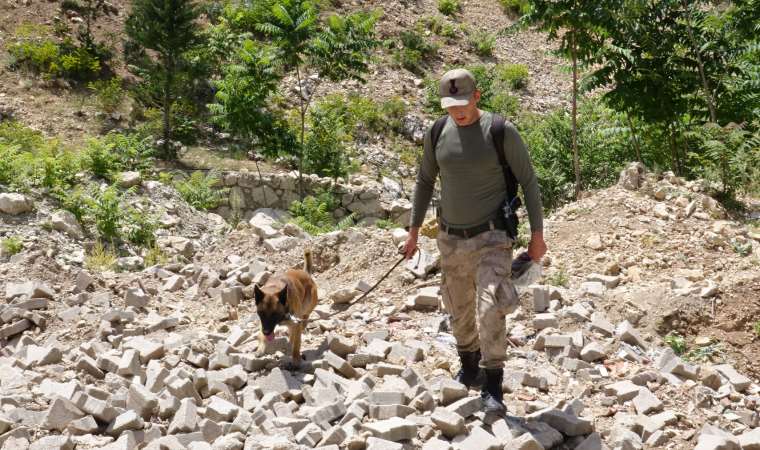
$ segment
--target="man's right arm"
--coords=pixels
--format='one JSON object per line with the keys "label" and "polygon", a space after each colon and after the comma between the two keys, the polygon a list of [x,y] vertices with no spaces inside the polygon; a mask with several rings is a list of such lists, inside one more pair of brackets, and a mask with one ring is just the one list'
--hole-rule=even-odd
{"label": "man's right arm", "polygon": [[435,182],[439,170],[432,147],[431,136],[431,129],[428,129],[424,139],[423,148],[423,155],[417,175],[412,204],[409,235],[402,251],[407,259],[412,257],[416,250],[419,229],[424,221],[425,216],[433,194]]}

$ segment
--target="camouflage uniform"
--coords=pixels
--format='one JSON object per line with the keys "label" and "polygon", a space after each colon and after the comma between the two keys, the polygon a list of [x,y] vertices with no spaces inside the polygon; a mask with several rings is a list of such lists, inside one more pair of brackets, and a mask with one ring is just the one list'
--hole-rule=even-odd
{"label": "camouflage uniform", "polygon": [[507,344],[505,316],[515,310],[519,304],[517,292],[510,279],[512,255],[512,241],[503,230],[491,230],[479,234],[468,239],[439,231],[437,237],[437,242],[441,257],[441,266],[443,274],[442,293],[444,305],[451,316],[453,333],[457,341],[457,347],[460,352],[472,352],[480,350],[482,354],[481,368],[502,368],[506,358]]}

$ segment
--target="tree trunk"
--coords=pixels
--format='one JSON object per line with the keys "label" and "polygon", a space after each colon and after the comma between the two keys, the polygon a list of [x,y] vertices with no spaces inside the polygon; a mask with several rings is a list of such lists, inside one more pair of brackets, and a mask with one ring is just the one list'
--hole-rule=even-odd
{"label": "tree trunk", "polygon": [[573,29],[571,36],[571,50],[573,79],[572,94],[572,136],[573,158],[575,177],[575,195],[576,199],[580,199],[581,185],[581,179],[579,157],[577,143],[577,78],[578,74],[576,49],[575,44],[575,32]]}
{"label": "tree trunk", "polygon": [[691,14],[686,0],[682,0],[682,4],[686,11],[687,21],[687,30],[692,49],[696,55],[700,77],[705,92],[706,100],[710,116],[710,122],[717,123],[716,102],[708,80],[706,76],[704,65],[700,49],[697,45],[694,35],[691,23]]}
{"label": "tree trunk", "polygon": [[642,162],[641,155],[641,150],[640,146],[634,125],[629,112],[626,112],[626,116],[629,127],[631,131],[632,138],[634,146],[636,153],[636,158],[638,162]]}
{"label": "tree trunk", "polygon": [[671,155],[672,159],[673,169],[676,174],[680,176],[681,173],[680,168],[677,145],[675,137],[675,129],[672,123],[667,126],[668,139],[670,143],[671,149]]}
{"label": "tree trunk", "polygon": [[167,62],[163,93],[162,117],[163,125],[163,150],[164,158],[168,160],[173,159],[176,157],[170,142],[172,136],[171,123],[172,92],[172,86],[174,74],[174,64],[171,58]]}
{"label": "tree trunk", "polygon": [[305,120],[306,112],[305,101],[303,93],[299,65],[296,64],[297,81],[298,85],[300,106],[300,119],[301,123],[300,136],[300,144],[297,157],[298,161],[297,163],[299,175],[298,174],[299,196],[300,200],[303,201],[304,197],[303,174],[303,161],[305,146],[304,148],[305,136]]}

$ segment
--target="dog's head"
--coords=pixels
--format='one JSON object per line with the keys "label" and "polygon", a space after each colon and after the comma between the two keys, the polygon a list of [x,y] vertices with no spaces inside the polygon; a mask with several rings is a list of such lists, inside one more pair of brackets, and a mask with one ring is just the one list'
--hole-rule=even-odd
{"label": "dog's head", "polygon": [[289,312],[287,290],[287,286],[284,286],[280,289],[267,287],[262,289],[259,285],[254,285],[254,291],[255,301],[258,315],[260,319],[262,332],[268,341],[273,340],[275,327],[287,317]]}

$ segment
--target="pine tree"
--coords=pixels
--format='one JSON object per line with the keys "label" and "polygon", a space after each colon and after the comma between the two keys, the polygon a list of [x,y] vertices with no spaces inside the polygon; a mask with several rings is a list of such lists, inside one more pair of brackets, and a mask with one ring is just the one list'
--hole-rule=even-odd
{"label": "pine tree", "polygon": [[155,56],[150,58],[150,71],[160,78],[161,103],[163,126],[163,156],[167,159],[176,158],[176,152],[170,142],[172,135],[172,108],[176,100],[176,82],[179,74],[187,70],[184,54],[200,42],[196,21],[200,13],[192,0],[134,0],[132,12],[126,22],[126,30],[130,39],[144,48],[155,52]]}

